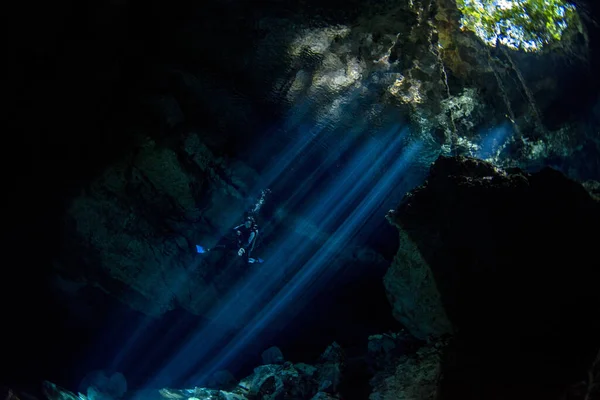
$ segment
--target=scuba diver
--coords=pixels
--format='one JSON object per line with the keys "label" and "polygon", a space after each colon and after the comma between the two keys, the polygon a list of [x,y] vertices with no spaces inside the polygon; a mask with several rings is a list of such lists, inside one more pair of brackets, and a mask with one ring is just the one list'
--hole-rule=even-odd
{"label": "scuba diver", "polygon": [[197,252],[202,254],[220,249],[229,250],[237,250],[237,255],[243,258],[245,262],[250,264],[255,263],[262,263],[263,259],[249,257],[254,248],[258,234],[258,228],[253,217],[249,216],[243,223],[233,228],[235,232],[235,236],[234,240],[225,238],[221,240],[221,243],[209,249],[204,249],[202,246],[196,245]]}
{"label": "scuba diver", "polygon": [[271,191],[267,189],[262,191],[261,197],[247,216],[242,224],[234,227],[235,236],[233,240],[226,237],[221,239],[217,245],[210,249],[206,249],[200,245],[196,245],[196,251],[201,254],[207,253],[218,249],[231,250],[236,250],[238,256],[242,257],[247,264],[260,263],[264,261],[260,258],[254,258],[250,256],[255,246],[259,232],[254,215],[256,215],[264,203],[266,195]]}
{"label": "scuba diver", "polygon": [[248,217],[244,223],[233,228],[236,232],[237,238],[238,250],[237,255],[246,258],[244,259],[249,259],[249,255],[254,248],[258,234],[258,228],[253,217]]}

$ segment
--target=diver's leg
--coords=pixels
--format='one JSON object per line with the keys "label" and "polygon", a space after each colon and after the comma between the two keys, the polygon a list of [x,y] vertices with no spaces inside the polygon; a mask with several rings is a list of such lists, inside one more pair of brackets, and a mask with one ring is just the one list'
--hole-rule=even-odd
{"label": "diver's leg", "polygon": [[249,259],[248,252],[244,251],[242,255],[243,261],[244,259],[245,264],[249,264]]}

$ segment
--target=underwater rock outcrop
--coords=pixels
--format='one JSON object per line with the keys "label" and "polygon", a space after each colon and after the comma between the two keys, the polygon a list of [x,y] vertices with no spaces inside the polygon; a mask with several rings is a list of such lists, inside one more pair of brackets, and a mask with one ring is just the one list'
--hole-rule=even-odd
{"label": "underwater rock outcrop", "polygon": [[[232,400],[245,400],[306,399],[323,400],[339,398],[339,386],[342,372],[345,366],[345,357],[344,352],[338,344],[334,342],[324,352],[314,366],[310,364],[286,362],[282,364],[267,364],[256,367],[252,374],[242,379],[238,382],[230,381],[221,388],[197,387],[190,389],[183,389],[165,388],[156,390],[152,389],[144,389],[128,393],[127,397],[136,400],[207,400],[211,399]],[[51,382],[44,382],[43,388],[45,396],[50,400],[92,400],[89,394],[74,393]]]}
{"label": "underwater rock outcrop", "polygon": [[79,392],[87,394],[87,400],[117,400],[122,398],[127,391],[127,382],[123,374],[119,372],[111,372],[100,370],[89,372],[79,385]]}
{"label": "underwater rock outcrop", "polygon": [[56,269],[74,281],[87,282],[108,292],[133,308],[150,315],[159,315],[179,305],[197,315],[206,311],[223,288],[204,278],[212,271],[205,266],[195,271],[202,262],[194,251],[195,242],[211,245],[239,219],[248,203],[248,193],[257,176],[253,170],[242,163],[230,163],[212,153],[196,134],[191,133],[169,149],[149,139],[140,143],[140,147],[127,158],[113,165],[70,202],[61,258],[55,262]]}
{"label": "underwater rock outcrop", "polygon": [[393,332],[381,334],[372,335],[368,337],[368,342],[366,360],[370,372],[374,374],[383,371],[389,370],[393,368],[398,358],[404,355],[413,354],[417,349],[425,343],[417,339],[405,330],[398,333]]}
{"label": "underwater rock outcrop", "polygon": [[[397,209],[388,214],[388,219],[400,230],[400,250],[385,278],[385,286],[395,314],[417,338],[431,333],[430,341],[452,331],[456,335],[447,349],[447,361],[443,364],[444,378],[440,387],[442,397],[463,396],[475,390],[493,390],[501,398],[558,398],[558,393],[585,373],[600,344],[600,292],[596,289],[600,278],[596,250],[600,237],[600,203],[580,185],[549,167],[532,174],[517,169],[501,170],[486,162],[471,158],[442,156],[432,166],[426,182],[407,194]],[[519,393],[509,393],[511,385],[519,385]],[[444,321],[441,329],[430,321]]]}
{"label": "underwater rock outcrop", "polygon": [[444,341],[429,344],[418,340],[406,331],[396,333],[387,333],[369,336],[368,341],[367,360],[372,376],[369,383],[372,389],[369,400],[391,400],[395,399],[416,400],[434,399],[438,390],[438,383],[441,373],[441,360],[444,348]]}
{"label": "underwater rock outcrop", "polygon": [[452,327],[442,303],[436,283],[431,270],[416,245],[403,230],[399,228],[400,240],[400,246],[392,265],[388,270],[384,278],[384,284],[388,299],[393,307],[393,315],[399,321],[417,338],[426,339],[431,336],[439,336],[452,332]]}
{"label": "underwater rock outcrop", "polygon": [[435,400],[439,398],[439,382],[442,371],[442,360],[444,345],[437,343],[433,345],[422,346],[415,352],[399,356],[390,368],[377,373],[371,380],[373,391],[368,400]]}
{"label": "underwater rock outcrop", "polygon": [[281,351],[278,347],[274,346],[273,346],[265,350],[261,355],[261,359],[262,357],[263,364],[282,364],[285,360],[283,355]]}
{"label": "underwater rock outcrop", "polygon": [[[201,388],[194,389],[193,397],[200,399],[211,398],[268,400],[275,399],[330,399],[338,398],[339,385],[344,367],[344,352],[336,342],[328,346],[315,365],[300,363],[285,362],[281,364],[267,364],[256,367],[252,374],[227,388],[220,390]],[[184,392],[165,389],[161,393],[162,398],[170,398],[169,393]]]}

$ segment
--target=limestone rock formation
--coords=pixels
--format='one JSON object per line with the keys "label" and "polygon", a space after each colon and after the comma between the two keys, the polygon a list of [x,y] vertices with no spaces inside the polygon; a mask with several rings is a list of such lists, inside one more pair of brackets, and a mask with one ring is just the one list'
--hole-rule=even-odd
{"label": "limestone rock formation", "polygon": [[[63,256],[56,264],[58,269],[73,280],[87,282],[106,290],[132,307],[151,315],[159,315],[176,306],[181,306],[196,314],[206,311],[223,288],[205,280],[195,269],[201,262],[194,250],[195,242],[210,246],[235,223],[236,216],[242,215],[250,187],[256,180],[256,173],[241,163],[231,165],[211,152],[195,134],[190,134],[177,145],[171,148],[162,147],[152,140],[144,141],[136,152],[111,167],[78,196],[73,199],[68,211],[68,222],[63,239]],[[199,270],[200,274],[211,273],[205,268]]]}
{"label": "limestone rock formation", "polygon": [[87,395],[88,400],[99,400],[103,399],[110,400],[117,400],[122,398],[127,391],[127,382],[123,374],[119,372],[115,372],[111,373],[107,371],[99,370],[88,373],[87,375],[82,381],[79,386],[79,392],[84,393]]}
{"label": "limestone rock formation", "polygon": [[[483,390],[494,390],[502,398],[555,397],[578,373],[583,374],[600,343],[600,320],[597,315],[600,304],[600,293],[597,288],[600,277],[595,249],[600,240],[600,203],[580,185],[554,170],[547,168],[535,173],[526,173],[520,170],[501,170],[488,163],[471,158],[442,156],[433,164],[427,182],[406,195],[401,204],[387,218],[400,229],[402,239],[410,239],[410,257],[406,257],[406,245],[401,245],[398,256],[385,279],[389,297],[396,309],[395,313],[417,337],[424,337],[424,331],[436,336],[450,332],[445,329],[431,329],[431,320],[412,298],[433,305],[430,309],[434,316],[443,316],[456,330],[455,340],[448,350],[449,358],[443,388],[445,395],[464,395],[473,389],[473,380]],[[520,392],[508,397],[509,383],[526,382]],[[410,279],[415,268],[414,258],[419,259],[420,279]]]}
{"label": "limestone rock formation", "polygon": [[214,373],[211,376],[208,380],[206,386],[213,389],[218,389],[225,390],[229,388],[234,387],[238,383],[232,373],[226,370],[219,370]]}
{"label": "limestone rock formation", "polygon": [[413,353],[424,343],[405,331],[397,333],[393,332],[368,336],[368,343],[366,360],[372,373],[375,373],[388,370],[394,367],[399,357]]}
{"label": "limestone rock formation", "polygon": [[378,373],[372,378],[371,383],[373,390],[372,394],[369,396],[369,400],[435,400],[439,398],[439,381],[441,377],[442,369],[442,363],[443,347],[431,346],[427,345],[422,347],[416,352],[400,356],[395,362],[391,371],[385,370]]}
{"label": "limestone rock formation", "polygon": [[400,242],[399,249],[394,261],[384,277],[384,283],[388,299],[393,306],[393,314],[416,338],[425,339],[431,336],[440,336],[447,333],[451,333],[453,329],[442,303],[436,283],[431,270],[416,245],[403,230],[399,228]]}
{"label": "limestone rock formation", "polygon": [[273,346],[264,351],[261,355],[262,360],[264,365],[265,364],[282,364],[285,360],[283,354],[279,348],[275,346]]}

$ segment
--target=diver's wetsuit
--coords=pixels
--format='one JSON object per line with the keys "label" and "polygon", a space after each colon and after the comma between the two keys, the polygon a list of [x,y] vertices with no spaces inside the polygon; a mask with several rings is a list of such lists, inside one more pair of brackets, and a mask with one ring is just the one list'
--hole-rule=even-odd
{"label": "diver's wetsuit", "polygon": [[256,238],[258,231],[255,225],[248,228],[243,224],[234,228],[237,232],[241,232],[237,237],[238,250],[242,248],[244,249],[243,257],[245,262],[248,263],[249,256],[251,251],[253,247],[253,243]]}
{"label": "diver's wetsuit", "polygon": [[222,249],[232,250],[239,251],[242,247],[244,250],[242,257],[247,264],[249,261],[249,254],[252,249],[254,240],[255,240],[258,233],[258,228],[254,225],[249,228],[242,224],[233,228],[236,233],[235,240],[226,240],[222,243],[217,245],[211,250]]}

